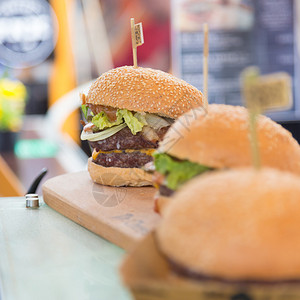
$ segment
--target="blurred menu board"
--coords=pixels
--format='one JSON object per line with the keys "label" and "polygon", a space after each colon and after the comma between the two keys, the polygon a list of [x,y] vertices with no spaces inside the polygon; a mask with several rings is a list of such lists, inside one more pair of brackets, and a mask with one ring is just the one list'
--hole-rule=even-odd
{"label": "blurred menu board", "polygon": [[279,72],[283,72],[290,76],[292,83],[293,103],[292,107],[283,111],[269,112],[270,116],[277,121],[287,121],[300,120],[300,61],[299,57],[300,47],[300,0],[295,0],[172,0],[172,67],[175,74],[201,90],[203,81],[202,74],[203,33],[202,28],[203,23],[208,23],[210,28],[209,45],[210,50],[209,59],[208,96],[209,103],[222,103],[234,105],[242,105],[240,75],[247,66],[257,66],[262,74],[271,74]]}

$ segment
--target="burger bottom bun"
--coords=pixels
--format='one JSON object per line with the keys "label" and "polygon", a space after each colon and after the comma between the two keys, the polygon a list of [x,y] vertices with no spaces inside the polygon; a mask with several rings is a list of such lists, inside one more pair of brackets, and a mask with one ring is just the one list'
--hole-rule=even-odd
{"label": "burger bottom bun", "polygon": [[161,215],[162,215],[165,208],[169,203],[171,201],[171,197],[165,196],[163,196],[158,192],[155,197],[154,210]]}
{"label": "burger bottom bun", "polygon": [[128,168],[108,167],[104,167],[93,162],[91,157],[88,160],[88,171],[92,180],[96,183],[109,186],[117,186],[115,187],[124,186],[148,186],[153,185],[152,180],[152,176],[141,169],[137,168]]}

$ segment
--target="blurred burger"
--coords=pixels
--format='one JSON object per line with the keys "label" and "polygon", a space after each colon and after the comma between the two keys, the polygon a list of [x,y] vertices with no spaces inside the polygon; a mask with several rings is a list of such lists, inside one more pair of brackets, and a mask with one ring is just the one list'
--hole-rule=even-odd
{"label": "blurred burger", "polygon": [[[248,124],[248,113],[245,108],[236,106],[212,104],[208,106],[207,115],[201,110],[194,109],[180,117],[172,126],[165,136],[158,150],[154,155],[154,180],[159,189],[159,193],[156,200],[156,210],[161,211],[175,191],[181,186],[195,176],[201,174],[217,169],[223,169],[250,166],[252,162]],[[300,174],[300,147],[296,140],[292,137],[291,133],[267,117],[260,115],[257,119],[257,134],[262,165],[282,170]]]}
{"label": "blurred burger", "polygon": [[153,159],[151,155],[156,148],[175,119],[190,109],[203,105],[203,97],[201,92],[184,81],[164,72],[147,68],[125,66],[108,71],[99,77],[92,85],[87,95],[81,94],[82,108],[85,118],[81,139],[88,140],[93,150],[92,156],[88,162],[88,170],[93,181],[102,184],[116,186],[140,186],[152,184],[152,177],[140,168]]}
{"label": "blurred burger", "polygon": [[[293,174],[269,168],[264,168],[258,171],[251,168],[215,172],[193,179],[175,194],[174,198],[164,211],[164,215],[156,232],[157,248],[164,254],[174,272],[182,277],[197,280],[221,298],[228,299],[299,299],[300,292],[300,203],[299,199],[300,191],[300,178]],[[243,290],[243,298],[234,298],[224,294]],[[210,299],[211,294],[207,293],[203,299]],[[296,294],[294,288],[298,288],[298,294]],[[223,289],[218,289],[220,284]]]}

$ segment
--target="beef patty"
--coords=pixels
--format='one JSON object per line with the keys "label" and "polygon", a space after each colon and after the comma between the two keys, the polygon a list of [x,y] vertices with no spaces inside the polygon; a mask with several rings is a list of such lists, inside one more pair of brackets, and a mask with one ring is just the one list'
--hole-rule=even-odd
{"label": "beef patty", "polygon": [[152,156],[146,154],[138,151],[130,152],[132,153],[127,153],[124,151],[121,153],[100,153],[97,157],[93,162],[102,166],[107,167],[131,168],[138,168],[143,166],[147,163],[153,160]]}
{"label": "beef patty", "polygon": [[164,127],[157,131],[156,132],[160,140],[157,141],[150,141],[145,138],[141,132],[139,132],[135,135],[133,135],[128,127],[126,127],[121,130],[107,139],[93,142],[89,142],[90,146],[98,151],[100,150],[105,151],[117,150],[136,149],[157,148],[159,141],[162,140],[169,127]]}

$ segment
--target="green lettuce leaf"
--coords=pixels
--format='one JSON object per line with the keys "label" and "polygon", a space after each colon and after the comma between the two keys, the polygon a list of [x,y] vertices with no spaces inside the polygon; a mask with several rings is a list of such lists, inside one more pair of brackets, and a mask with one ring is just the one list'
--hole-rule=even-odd
{"label": "green lettuce leaf", "polygon": [[142,123],[144,125],[148,125],[148,124],[145,117],[146,115],[147,114],[143,114],[136,112],[134,115],[134,117],[138,119],[138,121]]}
{"label": "green lettuce leaf", "polygon": [[175,190],[179,188],[184,183],[197,175],[212,169],[206,166],[191,162],[187,160],[176,160],[172,157],[164,153],[154,153],[154,159],[155,169],[160,173],[166,176],[166,184],[169,189]]}
{"label": "green lettuce leaf", "polygon": [[91,122],[97,127],[101,130],[106,129],[104,128],[109,128],[113,126],[121,124],[123,122],[122,117],[117,114],[117,120],[114,122],[110,122],[106,113],[104,112],[100,112],[100,113],[93,117]]}
{"label": "green lettuce leaf", "polygon": [[101,130],[115,126],[125,122],[126,124],[130,129],[132,133],[132,134],[136,135],[136,133],[141,131],[144,125],[146,125],[141,119],[141,121],[132,114],[133,113],[128,110],[124,109],[118,109],[116,113],[117,119],[115,122],[111,122],[105,112],[101,112],[92,118],[92,122],[95,126]]}
{"label": "green lettuce leaf", "polygon": [[88,106],[86,104],[82,104],[84,105],[81,105],[81,109],[83,114],[86,120],[87,118],[88,110]]}
{"label": "green lettuce leaf", "polygon": [[145,124],[137,119],[135,116],[133,116],[132,112],[129,111],[125,109],[119,109],[117,112],[117,118],[123,118],[125,122],[130,129],[133,135],[136,135],[136,133],[142,131],[142,129]]}

